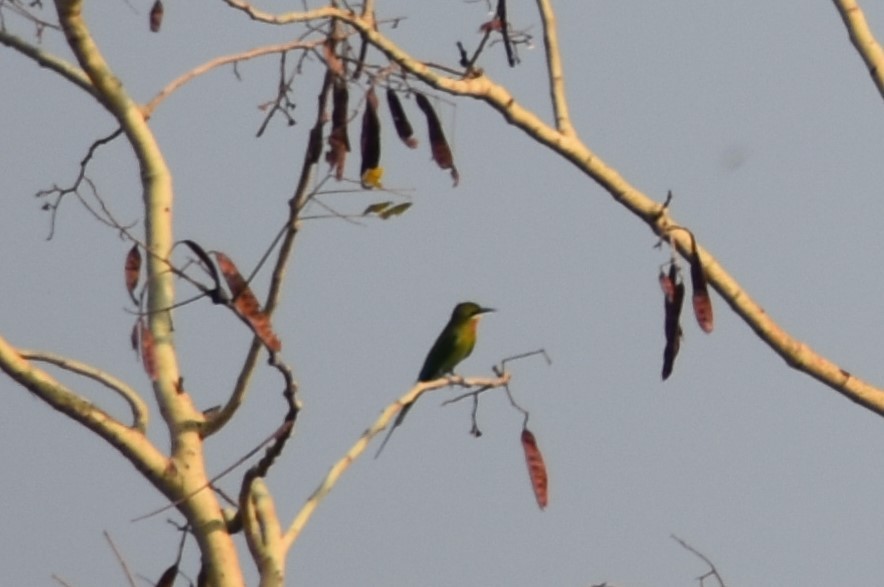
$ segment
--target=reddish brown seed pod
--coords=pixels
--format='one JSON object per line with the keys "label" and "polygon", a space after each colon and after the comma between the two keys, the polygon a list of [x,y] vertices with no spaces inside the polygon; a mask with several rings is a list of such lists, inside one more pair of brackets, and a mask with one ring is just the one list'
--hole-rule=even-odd
{"label": "reddish brown seed pod", "polygon": [[711,333],[713,329],[713,313],[711,299],[708,290],[706,275],[699,256],[697,244],[695,238],[691,234],[692,246],[692,251],[690,260],[691,270],[692,294],[692,303],[695,316],[700,327],[705,333]]}
{"label": "reddish brown seed pod", "polygon": [[535,437],[527,428],[523,428],[520,440],[524,452],[530,480],[538,506],[543,509],[548,505],[548,475],[542,454],[537,445]]}
{"label": "reddish brown seed pod", "polygon": [[252,292],[247,283],[231,260],[224,254],[216,251],[215,256],[218,266],[227,283],[233,298],[233,309],[243,320],[251,326],[254,333],[270,350],[277,352],[281,350],[281,342],[273,331],[269,318],[263,312],[257,299]]}
{"label": "reddish brown seed pod", "polygon": [[142,262],[142,257],[137,244],[131,248],[127,254],[124,267],[124,276],[126,288],[133,302],[138,306],[138,301],[134,293],[138,284]]}
{"label": "reddish brown seed pod", "polygon": [[428,99],[422,94],[415,92],[415,95],[418,106],[424,114],[428,125],[428,133],[433,159],[441,169],[450,169],[455,187],[459,181],[459,174],[453,162],[453,156],[449,145],[446,139],[439,119],[434,109]]}

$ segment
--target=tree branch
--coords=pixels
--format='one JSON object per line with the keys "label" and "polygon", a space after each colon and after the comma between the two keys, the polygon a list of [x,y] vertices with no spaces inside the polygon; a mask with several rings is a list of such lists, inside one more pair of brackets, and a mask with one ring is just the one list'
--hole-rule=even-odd
{"label": "tree branch", "polygon": [[142,433],[146,431],[149,418],[149,409],[138,393],[123,381],[91,366],[69,358],[60,356],[49,352],[20,349],[19,354],[23,359],[48,363],[68,371],[81,375],[98,382],[119,394],[129,405],[133,415],[132,427]]}
{"label": "tree branch", "polygon": [[572,137],[576,134],[570,119],[564,85],[564,77],[555,16],[550,0],[536,0],[541,16],[548,75],[549,79],[549,88],[557,130],[564,135]]}
{"label": "tree branch", "polygon": [[282,53],[297,49],[311,49],[322,44],[323,41],[306,42],[301,39],[267,46],[257,47],[249,50],[234,54],[215,58],[186,72],[168,84],[141,109],[145,118],[150,118],[160,103],[185,84],[202,75],[214,69],[227,64],[240,62],[275,53]]}
{"label": "tree branch", "polygon": [[[348,11],[328,7],[311,11],[274,15],[256,10],[241,0],[223,0],[229,5],[246,12],[254,19],[273,24],[284,24],[318,18],[335,18],[350,25],[366,36],[369,42],[402,68],[430,86],[453,95],[468,96],[481,100],[500,113],[506,121],[567,160],[604,189],[620,204],[647,224],[656,235],[663,236],[675,222],[659,204],[634,187],[613,168],[609,166],[575,136],[568,136],[545,123],[536,115],[519,104],[508,90],[485,76],[463,79],[455,79],[440,74],[407,53],[385,36],[367,25],[366,21]],[[884,415],[884,391],[852,375],[783,330],[740,285],[704,248],[698,246],[698,255],[706,272],[709,284],[720,294],[733,310],[765,343],[785,360],[788,365],[811,376],[858,404],[880,415]],[[667,237],[686,259],[690,253],[690,236],[682,231],[677,231]]]}
{"label": "tree branch", "polygon": [[429,391],[446,387],[453,384],[468,387],[478,387],[491,388],[505,386],[510,380],[509,373],[505,373],[495,378],[476,378],[446,377],[426,382],[418,382],[406,393],[385,408],[377,419],[357,440],[344,456],[334,464],[324,479],[314,491],[295,518],[283,537],[283,547],[286,552],[296,540],[319,505],[330,492],[346,470],[365,450],[372,439],[389,425],[393,419],[406,405],[410,405],[422,394]]}
{"label": "tree branch", "polygon": [[168,462],[167,457],[159,452],[140,430],[128,427],[75,393],[59,382],[46,372],[36,368],[16,349],[7,342],[4,338],[0,337],[0,368],[9,376],[56,410],[78,422],[102,438],[119,451],[156,486],[164,491],[169,489],[164,474]]}
{"label": "tree branch", "polygon": [[850,40],[866,64],[880,94],[884,98],[884,52],[871,31],[861,9],[855,0],[833,0],[835,5],[841,16],[849,34]]}
{"label": "tree branch", "polygon": [[[103,57],[83,19],[82,0],[54,0],[60,23],[70,47],[95,89],[97,99],[118,122],[128,140],[139,163],[145,213],[145,242],[147,250],[147,307],[149,326],[153,340],[152,357],[156,366],[153,388],[163,417],[169,429],[172,457],[167,470],[168,479],[163,487],[170,502],[205,485],[207,478],[200,427],[206,418],[193,404],[191,397],[182,391],[170,310],[175,300],[174,275],[166,263],[174,245],[172,218],[173,194],[171,174],[160,149],[139,107],[130,97]],[[211,490],[205,489],[195,493],[178,507],[191,526],[200,548],[207,581],[215,587],[242,586],[244,582],[235,547],[226,526],[218,499]]]}
{"label": "tree branch", "polygon": [[68,62],[5,31],[0,28],[0,43],[7,46],[32,59],[40,66],[51,70],[65,78],[91,95],[97,98],[95,89],[87,75],[80,69]]}

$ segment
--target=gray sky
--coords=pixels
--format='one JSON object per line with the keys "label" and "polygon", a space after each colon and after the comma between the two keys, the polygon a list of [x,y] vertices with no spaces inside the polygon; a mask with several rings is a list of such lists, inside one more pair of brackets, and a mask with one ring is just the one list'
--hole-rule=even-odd
{"label": "gray sky", "polygon": [[[874,585],[883,575],[884,421],[785,365],[715,298],[716,331],[703,335],[686,310],[682,349],[670,381],[660,383],[664,320],[656,268],[667,259],[650,232],[574,169],[534,144],[480,103],[447,99],[439,105],[462,178],[458,188],[430,160],[426,147],[412,153],[398,143],[383,112],[385,185],[409,191],[415,206],[400,218],[358,226],[333,219],[305,223],[275,326],[299,378],[304,406],[293,442],[268,479],[283,521],[288,522],[328,469],[392,399],[407,390],[454,303],[469,298],[500,310],[482,322],[479,345],[460,372],[479,376],[505,356],[544,347],[554,359],[550,368],[537,358],[512,365],[513,391],[527,409],[550,472],[550,506],[540,513],[533,500],[518,439],[522,419],[499,392],[486,394],[479,414],[484,437],[470,437],[469,403],[439,408],[449,391],[433,392],[413,410],[380,459],[358,461],[329,497],[287,558],[291,585],[366,585],[690,585],[707,567],[668,537],[675,532],[713,560],[729,585]],[[576,129],[592,150],[653,198],[674,190],[673,212],[784,328],[860,377],[884,382],[880,219],[884,213],[884,107],[831,2],[579,1],[557,3],[568,91]],[[15,345],[68,354],[126,379],[150,397],[148,380],[127,345],[131,322],[121,272],[127,245],[70,199],[62,205],[53,241],[46,241],[49,219],[32,193],[72,179],[89,143],[115,129],[107,114],[80,92],[6,48],[0,54],[3,153],[0,159],[2,296],[0,331]],[[173,558],[179,538],[163,515],[135,524],[128,521],[163,504],[162,498],[113,450],[6,379],[3,389],[0,563],[4,585],[50,585],[53,572],[75,586],[123,584],[123,576],[101,532],[108,529],[133,570],[155,581]],[[163,103],[151,122],[175,176],[177,235],[226,252],[244,269],[254,265],[281,224],[297,175],[318,86],[315,63],[297,81],[297,126],[274,124],[258,141],[259,105],[275,96],[276,58],[239,65],[240,83],[228,67],[194,82]],[[212,57],[294,37],[298,31],[256,25],[219,4],[168,2],[162,33],[147,32],[147,2],[89,3],[87,14],[99,44],[134,97],[145,102],[172,78]],[[184,377],[199,406],[218,405],[227,395],[250,336],[234,317],[201,302],[174,314]],[[484,4],[380,2],[380,16],[408,16],[390,36],[427,61],[454,62],[454,41],[476,44]],[[276,376],[262,371],[243,411],[208,447],[215,471],[231,463],[279,425],[284,408]],[[88,171],[113,212],[126,223],[141,220],[138,173],[122,141],[101,150]],[[542,50],[521,50],[522,65],[508,70],[501,46],[494,46],[479,65],[548,119]],[[322,201],[342,212],[360,211],[382,193],[324,195]],[[512,24],[540,33],[534,3],[510,1]],[[102,391],[62,377],[121,417],[125,407]],[[884,36],[884,6],[863,3],[871,27]],[[191,543],[184,568],[194,579],[199,566]],[[43,46],[70,56],[49,31]],[[154,412],[153,437],[166,447]],[[254,285],[261,296],[266,289],[266,270]],[[235,491],[235,474],[220,484]]]}

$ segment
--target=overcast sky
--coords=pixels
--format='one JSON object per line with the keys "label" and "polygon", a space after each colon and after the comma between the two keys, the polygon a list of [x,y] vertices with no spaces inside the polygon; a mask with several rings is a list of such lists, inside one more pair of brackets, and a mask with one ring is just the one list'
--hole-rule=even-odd
{"label": "overcast sky", "polygon": [[[501,393],[487,393],[480,410],[481,439],[470,437],[470,404],[439,407],[450,389],[423,398],[379,458],[358,461],[321,507],[287,559],[289,581],[300,586],[614,585],[621,587],[694,585],[707,566],[669,537],[676,533],[713,560],[729,586],[877,585],[884,576],[884,420],[787,366],[715,297],[716,329],[706,336],[686,312],[682,348],[671,379],[662,383],[663,303],[655,275],[668,256],[648,229],[574,168],[535,144],[478,101],[444,98],[437,103],[462,179],[456,189],[423,148],[411,152],[397,141],[384,111],[383,182],[415,203],[404,216],[386,221],[308,220],[303,227],[275,326],[299,380],[304,405],[293,441],[267,480],[287,524],[325,473],[389,402],[407,390],[455,302],[470,299],[499,310],[482,321],[476,350],[459,371],[481,377],[505,356],[545,347],[554,363],[535,358],[511,365],[513,393],[526,408],[550,472],[550,506],[541,513],[533,500],[518,439],[522,419]],[[673,190],[672,211],[783,327],[849,371],[874,383],[884,383],[882,254],[884,106],[830,1],[666,2],[577,0],[557,3],[568,95],[577,132],[592,150],[635,186],[660,201]],[[33,193],[72,181],[89,144],[116,128],[109,116],[81,91],[5,47],[0,53],[0,159],[2,300],[0,332],[14,345],[71,355],[127,380],[151,399],[149,382],[127,343],[132,320],[121,275],[127,244],[70,198],[62,204],[49,242],[49,217]],[[109,531],[131,569],[154,582],[174,558],[179,537],[165,515],[130,523],[164,501],[114,449],[3,378],[0,573],[4,585],[53,585],[52,573],[76,587],[124,584],[124,577],[101,531]],[[264,116],[257,106],[275,97],[278,59],[267,58],[214,71],[164,101],[150,122],[174,174],[176,235],[225,252],[244,269],[254,266],[284,220],[315,106],[320,67],[309,62],[296,82],[295,126],[275,120],[261,139],[254,138]],[[125,2],[87,2],[86,17],[103,52],[135,99],[146,102],[169,80],[212,57],[294,38],[304,29],[260,26],[218,3],[167,2],[162,32],[147,31],[148,1]],[[230,313],[205,301],[175,311],[183,376],[199,407],[224,402],[251,336]],[[422,60],[455,64],[455,41],[474,47],[487,14],[484,3],[379,1],[379,17],[407,16],[389,35]],[[262,370],[241,414],[209,443],[209,461],[215,472],[233,462],[278,426],[284,410],[277,376]],[[88,171],[109,207],[124,224],[142,220],[138,171],[126,146],[119,141],[100,150]],[[550,117],[541,48],[520,50],[521,65],[510,70],[500,45],[489,47],[478,65],[546,119]],[[386,196],[376,192],[324,194],[322,202],[340,212],[357,212]],[[509,1],[510,20],[542,43],[535,4]],[[122,418],[126,407],[99,388],[59,377]],[[872,30],[884,37],[884,5],[863,2]],[[43,46],[71,59],[57,33],[45,31]],[[29,39],[33,31],[4,10],[8,28]],[[189,543],[183,569],[195,580],[197,549]],[[155,405],[150,436],[167,450]],[[235,493],[242,468],[219,484]],[[260,297],[266,290],[267,270],[254,283]],[[252,583],[256,577],[244,549],[243,565]],[[358,157],[351,158],[346,176],[358,175]],[[423,143],[424,124],[408,100]],[[265,3],[267,10],[289,8],[293,2]]]}

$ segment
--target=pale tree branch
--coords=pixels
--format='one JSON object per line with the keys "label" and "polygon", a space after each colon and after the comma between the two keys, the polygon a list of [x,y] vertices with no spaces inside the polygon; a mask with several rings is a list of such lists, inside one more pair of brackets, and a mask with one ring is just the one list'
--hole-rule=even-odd
{"label": "pale tree branch", "polygon": [[133,415],[132,428],[144,433],[147,427],[149,418],[149,408],[137,392],[124,382],[111,375],[93,367],[70,358],[60,356],[50,352],[20,349],[19,354],[26,360],[49,363],[60,368],[83,376],[93,380],[118,393],[129,405]]}
{"label": "pale tree branch", "polygon": [[154,342],[152,356],[156,366],[153,387],[161,415],[168,426],[172,455],[166,475],[165,495],[171,502],[183,495],[191,496],[177,507],[193,529],[200,549],[207,582],[215,587],[242,586],[244,582],[235,547],[228,532],[218,499],[210,489],[194,492],[208,482],[200,428],[206,417],[194,405],[189,394],[182,392],[170,309],[175,302],[174,275],[166,263],[174,245],[172,218],[173,204],[172,177],[159,146],[140,109],[111,70],[94,41],[82,15],[82,0],[54,0],[59,20],[69,46],[94,87],[97,99],[119,123],[138,161],[142,183],[147,255],[147,307],[149,328]]}
{"label": "pale tree branch", "polygon": [[406,393],[385,408],[373,424],[360,436],[343,457],[336,462],[303,506],[283,536],[283,548],[286,552],[296,540],[320,504],[333,488],[346,470],[362,455],[371,440],[386,428],[405,406],[411,405],[423,394],[429,391],[455,385],[466,387],[478,387],[488,389],[505,386],[510,380],[509,373],[503,373],[497,378],[464,378],[457,376],[446,377],[426,382],[418,382]]}
{"label": "pale tree branch", "polygon": [[882,97],[884,97],[884,51],[875,38],[858,3],[854,0],[833,0],[835,5],[841,16],[849,34],[850,40],[864,61],[877,88]]}
{"label": "pale tree branch", "polygon": [[160,103],[187,83],[208,72],[224,65],[245,61],[267,55],[301,49],[309,50],[321,44],[323,40],[308,42],[298,39],[289,42],[259,47],[238,53],[214,58],[184,73],[161,89],[142,109],[145,118],[150,118]]}
{"label": "pale tree branch", "polygon": [[[253,8],[241,0],[222,0],[229,5],[244,11],[253,19],[272,24],[284,24],[318,18],[333,17],[348,24],[367,37],[369,42],[404,70],[432,87],[454,95],[473,97],[486,103],[504,117],[506,121],[570,162],[609,193],[613,199],[647,224],[657,236],[666,235],[675,222],[661,205],[634,187],[613,168],[607,164],[575,136],[566,136],[521,105],[506,88],[483,76],[466,79],[456,79],[440,74],[403,50],[391,40],[371,27],[361,18],[348,11],[328,7],[311,11],[274,15]],[[884,415],[884,391],[852,375],[782,329],[724,268],[698,244],[698,255],[710,284],[722,297],[736,314],[773,350],[785,360],[788,365],[816,379],[858,404],[880,415]],[[668,237],[681,254],[687,257],[691,250],[691,238],[683,231],[677,231]]]}
{"label": "pale tree branch", "polygon": [[248,544],[253,557],[259,567],[260,582],[259,587],[280,587],[284,585],[285,567],[285,550],[282,543],[282,533],[275,507],[274,501],[263,479],[257,477],[252,480],[249,490],[249,497],[242,513],[244,529]]}
{"label": "pale tree branch", "polygon": [[555,15],[550,0],[536,0],[541,16],[550,92],[557,130],[566,136],[575,136],[576,133],[572,125],[569,113],[565,91],[564,80],[564,75],[558,38]]}
{"label": "pale tree branch", "polygon": [[93,96],[97,98],[95,89],[87,75],[83,71],[72,64],[1,29],[0,30],[0,43],[7,46],[32,59],[40,66],[55,72]]}
{"label": "pale tree branch", "polygon": [[126,426],[109,415],[59,382],[46,372],[35,367],[16,349],[7,342],[4,338],[0,337],[0,368],[10,377],[55,409],[81,424],[102,438],[121,453],[156,486],[162,490],[169,490],[164,476],[168,458],[159,452],[140,430]]}

